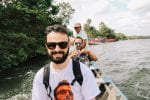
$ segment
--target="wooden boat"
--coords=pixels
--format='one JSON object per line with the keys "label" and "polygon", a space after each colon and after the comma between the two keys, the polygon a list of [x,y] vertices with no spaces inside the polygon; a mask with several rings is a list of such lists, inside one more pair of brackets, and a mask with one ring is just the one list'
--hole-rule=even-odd
{"label": "wooden boat", "polygon": [[110,78],[106,77],[103,76],[102,71],[101,71],[99,66],[97,65],[95,61],[91,61],[93,62],[90,62],[89,66],[92,71],[93,73],[94,71],[94,76],[96,73],[96,80],[100,90],[101,90],[101,92],[96,98],[96,100],[128,100],[127,98],[123,93],[114,83]]}

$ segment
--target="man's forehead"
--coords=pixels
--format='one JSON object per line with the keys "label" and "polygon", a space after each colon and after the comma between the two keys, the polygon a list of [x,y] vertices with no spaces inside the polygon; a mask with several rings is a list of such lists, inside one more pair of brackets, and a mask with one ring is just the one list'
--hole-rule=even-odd
{"label": "man's forehead", "polygon": [[56,32],[58,33],[54,32],[52,32],[47,35],[47,40],[51,40],[56,41],[54,40],[59,41],[64,40],[68,41],[68,36],[64,33]]}
{"label": "man's forehead", "polygon": [[79,39],[75,39],[75,41],[82,41],[82,40],[78,38]]}
{"label": "man's forehead", "polygon": [[46,36],[48,37],[68,37],[66,33],[60,32],[53,32],[53,31]]}

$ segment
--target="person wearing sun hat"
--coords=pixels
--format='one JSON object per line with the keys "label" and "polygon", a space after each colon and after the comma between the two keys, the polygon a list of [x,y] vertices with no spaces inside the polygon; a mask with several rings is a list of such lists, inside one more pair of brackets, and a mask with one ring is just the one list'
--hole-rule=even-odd
{"label": "person wearing sun hat", "polygon": [[88,37],[86,33],[84,33],[86,32],[82,30],[82,26],[81,23],[75,23],[74,26],[75,31],[74,36],[75,37],[80,37],[84,39],[84,44],[83,44],[86,49],[88,49]]}

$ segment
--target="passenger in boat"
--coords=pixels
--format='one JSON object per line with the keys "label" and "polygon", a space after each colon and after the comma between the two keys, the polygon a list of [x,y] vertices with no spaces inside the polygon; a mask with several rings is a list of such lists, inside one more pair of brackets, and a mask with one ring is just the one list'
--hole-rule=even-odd
{"label": "passenger in boat", "polygon": [[75,23],[74,25],[75,33],[73,34],[75,38],[78,37],[84,38],[83,39],[83,47],[86,47],[88,50],[88,45],[89,47],[88,42],[88,37],[86,32],[82,30],[82,27],[80,23]]}
{"label": "passenger in boat", "polygon": [[52,26],[48,26],[46,29],[46,37],[45,44],[50,61],[50,62],[39,70],[36,74],[34,78],[33,84],[32,95],[32,100],[95,100],[96,96],[101,92],[97,86],[96,81],[92,73],[88,67],[84,64],[74,60],[70,59],[68,55],[70,46],[69,41],[70,43],[69,37],[67,33],[68,33],[65,27],[61,25],[56,25]]}
{"label": "passenger in boat", "polygon": [[78,60],[90,67],[92,65],[94,65],[94,66],[95,67],[97,68],[92,69],[91,69],[95,77],[97,77],[97,73],[100,74],[101,74],[101,72],[99,68],[100,67],[97,67],[93,64],[95,64],[94,60],[95,61],[97,61],[98,58],[97,57],[94,53],[90,50],[85,49],[84,45],[83,44],[83,39],[81,37],[77,37],[74,41],[75,43],[76,49],[70,53],[70,57],[73,59]]}
{"label": "passenger in boat", "polygon": [[95,54],[93,53],[91,53],[93,52],[87,49],[85,49],[84,41],[83,38],[79,37],[75,37],[77,38],[74,40],[75,47],[76,49],[72,52],[70,53],[70,57],[74,59],[79,59],[77,60],[81,59],[79,60],[84,63],[86,61],[82,61],[83,56],[84,57],[87,57],[87,59],[85,58],[84,60],[86,60],[88,59],[90,61],[97,61],[97,58]]}

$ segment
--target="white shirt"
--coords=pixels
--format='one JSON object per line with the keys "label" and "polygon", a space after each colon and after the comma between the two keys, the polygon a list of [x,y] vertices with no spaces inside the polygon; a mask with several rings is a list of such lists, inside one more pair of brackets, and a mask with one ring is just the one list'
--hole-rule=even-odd
{"label": "white shirt", "polygon": [[82,30],[78,33],[76,32],[74,33],[74,37],[80,37],[84,39],[88,40],[88,37],[86,33]]}
{"label": "white shirt", "polygon": [[[100,91],[96,83],[96,81],[93,74],[89,68],[85,65],[82,63],[80,63],[81,70],[83,77],[83,82],[81,87],[77,81],[76,81],[73,86],[71,86],[74,97],[74,100],[90,100],[96,96],[100,93]],[[50,82],[49,80],[52,90],[51,94],[53,98],[53,91],[60,81],[65,80],[67,80],[70,84],[74,78],[74,76],[72,68],[72,60],[70,60],[66,68],[62,70],[55,70],[51,64],[50,67]],[[32,100],[49,100],[51,99],[47,96],[47,92],[43,83],[43,72],[44,68],[41,68],[37,73],[35,77],[34,78],[32,93]]]}

